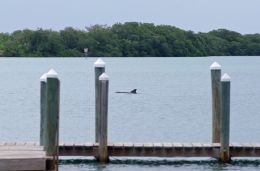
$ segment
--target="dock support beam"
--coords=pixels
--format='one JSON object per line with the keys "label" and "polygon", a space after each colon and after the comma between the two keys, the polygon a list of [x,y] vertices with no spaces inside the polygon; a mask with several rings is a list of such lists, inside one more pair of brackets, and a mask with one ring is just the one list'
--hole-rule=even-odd
{"label": "dock support beam", "polygon": [[105,62],[100,58],[99,57],[95,63],[94,62],[95,78],[95,142],[98,143],[99,143],[99,137],[98,133],[100,132],[100,93],[99,89],[100,85],[99,78],[100,75],[105,72]]}
{"label": "dock support beam", "polygon": [[47,77],[47,73],[46,73],[42,75],[40,79],[40,145],[42,146],[44,145],[43,140],[44,142],[44,127],[46,112],[46,101],[47,103],[46,94],[46,87]]}
{"label": "dock support beam", "polygon": [[48,169],[52,170],[56,169],[57,171],[58,163],[58,158],[59,152],[58,154],[59,134],[59,116],[60,96],[60,82],[57,75],[56,71],[52,69],[47,73],[46,78],[47,82],[46,83],[46,113],[44,125],[44,132],[43,139],[44,149],[46,152],[47,156],[49,156],[53,157],[53,161],[52,159],[48,164]]}
{"label": "dock support beam", "polygon": [[221,95],[221,116],[220,114],[221,122],[220,120],[221,126],[221,131],[220,140],[221,144],[220,151],[220,161],[223,162],[228,162],[231,160],[230,156],[229,147],[230,121],[230,78],[228,74],[224,74],[221,79],[221,89],[222,94]]}
{"label": "dock support beam", "polygon": [[212,143],[220,143],[220,122],[221,104],[221,66],[216,62],[215,62],[210,66],[211,74],[211,79],[212,97]]}
{"label": "dock support beam", "polygon": [[103,73],[99,78],[100,86],[100,123],[99,142],[98,157],[98,161],[101,163],[106,163],[109,161],[108,150],[107,140],[108,116],[108,102],[109,84],[109,78],[107,74]]}

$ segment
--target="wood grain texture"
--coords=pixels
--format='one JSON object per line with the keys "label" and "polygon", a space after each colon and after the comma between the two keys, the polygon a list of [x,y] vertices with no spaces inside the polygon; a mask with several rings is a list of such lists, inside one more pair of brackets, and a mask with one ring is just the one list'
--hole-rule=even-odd
{"label": "wood grain texture", "polygon": [[[220,143],[161,143],[145,144],[143,143],[108,143],[108,152],[109,156],[132,157],[211,157],[218,158],[220,151]],[[68,145],[64,144],[59,146],[60,156],[93,156],[97,155],[98,151],[98,144],[86,143],[83,146],[75,144],[73,145]],[[230,156],[237,157],[260,157],[260,143],[251,144],[231,143],[230,146]]]}
{"label": "wood grain texture", "polygon": [[0,145],[0,171],[26,171],[35,170],[33,171],[40,170],[46,170],[46,163],[47,159],[49,159],[46,155],[45,151],[44,151],[42,146],[30,145],[23,145],[22,146],[20,142],[16,144],[20,144],[21,145],[14,145],[17,143],[15,143],[6,145]]}
{"label": "wood grain texture", "polygon": [[99,141],[99,137],[98,133],[100,132],[100,106],[101,108],[100,103],[101,99],[100,98],[100,87],[99,76],[103,73],[105,72],[105,67],[95,67],[95,142],[98,143]]}
{"label": "wood grain texture", "polygon": [[47,155],[52,156],[56,156],[58,152],[57,148],[58,142],[59,136],[58,138],[59,128],[59,115],[60,95],[60,83],[59,79],[55,78],[47,78],[47,83],[46,90],[47,94],[46,113],[46,122],[44,122],[44,133],[43,140],[44,148],[47,153]]}
{"label": "wood grain texture", "polygon": [[212,97],[212,143],[220,143],[220,122],[221,104],[221,70],[211,70],[211,79]]}
{"label": "wood grain texture", "polygon": [[46,101],[47,103],[46,94],[47,96],[46,87],[46,83],[45,81],[41,81],[40,84],[40,145],[43,145],[44,141],[44,136],[45,132],[44,134],[45,129],[44,128],[44,124],[46,121]]}
{"label": "wood grain texture", "polygon": [[100,122],[99,143],[99,147],[98,158],[99,162],[103,163],[107,163],[109,160],[108,149],[107,145],[108,121],[108,101],[109,85],[109,81],[107,80],[99,80],[100,82]]}
{"label": "wood grain texture", "polygon": [[230,82],[228,81],[222,81],[221,84],[221,106],[220,125],[220,131],[221,129],[220,136],[220,141],[221,145],[220,152],[220,160],[223,162],[229,162],[230,160],[229,146],[230,130]]}
{"label": "wood grain texture", "polygon": [[25,158],[23,159],[0,159],[0,171],[34,171],[38,170],[41,171],[46,170],[46,160],[43,158]]}

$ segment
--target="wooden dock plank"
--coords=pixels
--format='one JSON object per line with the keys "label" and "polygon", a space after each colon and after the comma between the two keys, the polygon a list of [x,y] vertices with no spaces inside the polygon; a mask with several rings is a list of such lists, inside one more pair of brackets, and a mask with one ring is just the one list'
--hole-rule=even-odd
{"label": "wooden dock plank", "polygon": [[19,146],[21,145],[17,146],[13,145],[9,146],[11,145],[5,145],[7,146],[0,145],[0,151],[13,151],[11,150],[20,151],[26,150],[29,151],[43,151],[43,147],[41,146]]}
{"label": "wooden dock plank", "polygon": [[[135,143],[137,144],[129,143],[117,143],[115,144],[109,144],[108,147],[109,155],[112,156],[128,156],[135,157],[133,156],[139,157],[143,156],[144,157],[198,157],[209,157],[216,156],[217,152],[215,148],[209,148],[213,146],[206,146],[206,149],[201,143],[198,147],[193,144],[182,144],[178,143],[172,144],[167,143],[165,144],[161,143],[151,144],[152,143],[147,144]],[[70,146],[64,145],[59,147],[60,155],[65,156],[92,156],[96,153],[97,147],[95,148],[94,146],[90,144],[89,146],[86,145],[80,149],[76,149]],[[196,151],[192,150],[196,148]]]}
{"label": "wooden dock plank", "polygon": [[74,144],[64,144],[59,146],[59,155],[62,156],[95,156],[99,153],[97,153],[98,148],[98,144],[94,143],[88,143],[83,146],[79,146]]}
{"label": "wooden dock plank", "polygon": [[[184,143],[186,144],[178,143],[144,143],[113,143],[115,144],[109,143],[108,148],[109,156],[134,157],[212,157],[216,158],[219,157],[219,153],[220,143],[211,143],[207,144],[197,143]],[[97,154],[98,144],[93,145],[92,143],[85,143],[85,145],[77,148],[75,148],[76,145],[73,147],[65,145],[61,145],[59,148],[60,154],[62,156],[94,156]],[[236,143],[230,145],[230,152],[231,156],[236,157],[260,157],[260,148],[259,144],[241,144],[237,145]]]}
{"label": "wooden dock plank", "polygon": [[27,158],[22,159],[0,159],[0,171],[35,171],[41,171],[46,170],[46,160],[43,158]]}
{"label": "wooden dock plank", "polygon": [[[108,146],[108,150],[109,156],[132,157],[211,157],[218,158],[219,154],[220,144],[218,143],[200,144],[202,143],[109,143]],[[0,171],[5,170],[9,167],[12,169],[21,170],[42,170],[46,166],[46,162],[48,158],[45,153],[42,147],[34,143],[0,143]],[[96,156],[98,153],[98,143],[83,143],[79,144],[63,144],[59,146],[59,156]],[[244,143],[245,144],[237,143],[231,143],[230,146],[230,153],[232,157],[260,157],[260,144],[258,143],[254,144]],[[26,166],[30,166],[29,167],[25,169]]]}
{"label": "wooden dock plank", "polygon": [[46,170],[46,163],[49,158],[50,160],[50,158],[46,156],[46,153],[41,146],[37,146],[37,144],[33,143],[1,143],[0,148],[0,171],[7,171],[5,170],[14,171],[32,171],[30,170],[38,171],[42,171]]}
{"label": "wooden dock plank", "polygon": [[1,151],[0,154],[0,159],[13,158],[13,159],[18,158],[44,158],[46,157],[46,153],[42,151]]}

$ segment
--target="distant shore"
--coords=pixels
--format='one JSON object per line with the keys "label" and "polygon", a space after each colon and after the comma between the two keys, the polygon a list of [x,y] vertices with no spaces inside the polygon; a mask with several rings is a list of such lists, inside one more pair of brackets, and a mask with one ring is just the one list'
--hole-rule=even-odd
{"label": "distant shore", "polygon": [[223,29],[214,30],[207,33],[195,33],[191,31],[187,31],[168,25],[156,25],[149,23],[128,22],[123,24],[118,23],[111,26],[97,25],[85,28],[87,30],[80,30],[69,27],[60,31],[56,31],[39,29],[34,31],[28,29],[22,30],[18,30],[12,33],[0,33],[0,56],[11,57],[105,57],[191,57],[222,56],[260,56],[260,34],[249,34],[243,35],[236,32]]}

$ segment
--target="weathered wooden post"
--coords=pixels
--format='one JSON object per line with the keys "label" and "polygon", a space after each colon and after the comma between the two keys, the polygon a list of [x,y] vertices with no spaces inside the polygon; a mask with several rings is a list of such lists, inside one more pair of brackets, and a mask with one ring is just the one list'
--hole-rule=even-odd
{"label": "weathered wooden post", "polygon": [[221,79],[221,102],[221,112],[220,119],[221,117],[220,124],[221,131],[220,138],[221,145],[220,150],[220,161],[225,162],[229,162],[231,158],[230,159],[229,147],[229,143],[230,125],[230,81],[231,79],[229,75],[228,74],[224,74]]}
{"label": "weathered wooden post", "polygon": [[100,58],[98,58],[94,64],[95,72],[95,142],[97,143],[99,142],[98,138],[98,133],[100,130],[100,100],[99,81],[99,77],[104,71],[105,73],[105,62]]}
{"label": "weathered wooden post", "polygon": [[57,169],[58,165],[58,155],[59,135],[59,115],[60,95],[60,82],[58,78],[58,76],[55,70],[51,69],[46,75],[47,79],[46,88],[46,119],[44,123],[44,138],[43,142],[45,151],[48,156],[52,156],[54,158],[48,164],[48,169]]}
{"label": "weathered wooden post", "polygon": [[100,87],[100,99],[101,97],[100,104],[100,124],[99,139],[99,143],[98,158],[99,162],[103,163],[107,163],[109,160],[107,142],[107,136],[108,118],[108,102],[109,84],[109,78],[107,74],[105,73],[104,73],[99,77]]}
{"label": "weathered wooden post", "polygon": [[44,138],[43,139],[44,133],[44,124],[46,117],[45,119],[46,113],[46,87],[47,77],[47,73],[43,74],[40,78],[40,145],[43,146],[43,140]]}
{"label": "weathered wooden post", "polygon": [[212,97],[212,143],[220,143],[220,122],[221,104],[221,80],[221,66],[216,62],[215,62],[210,66],[211,72],[211,79]]}

